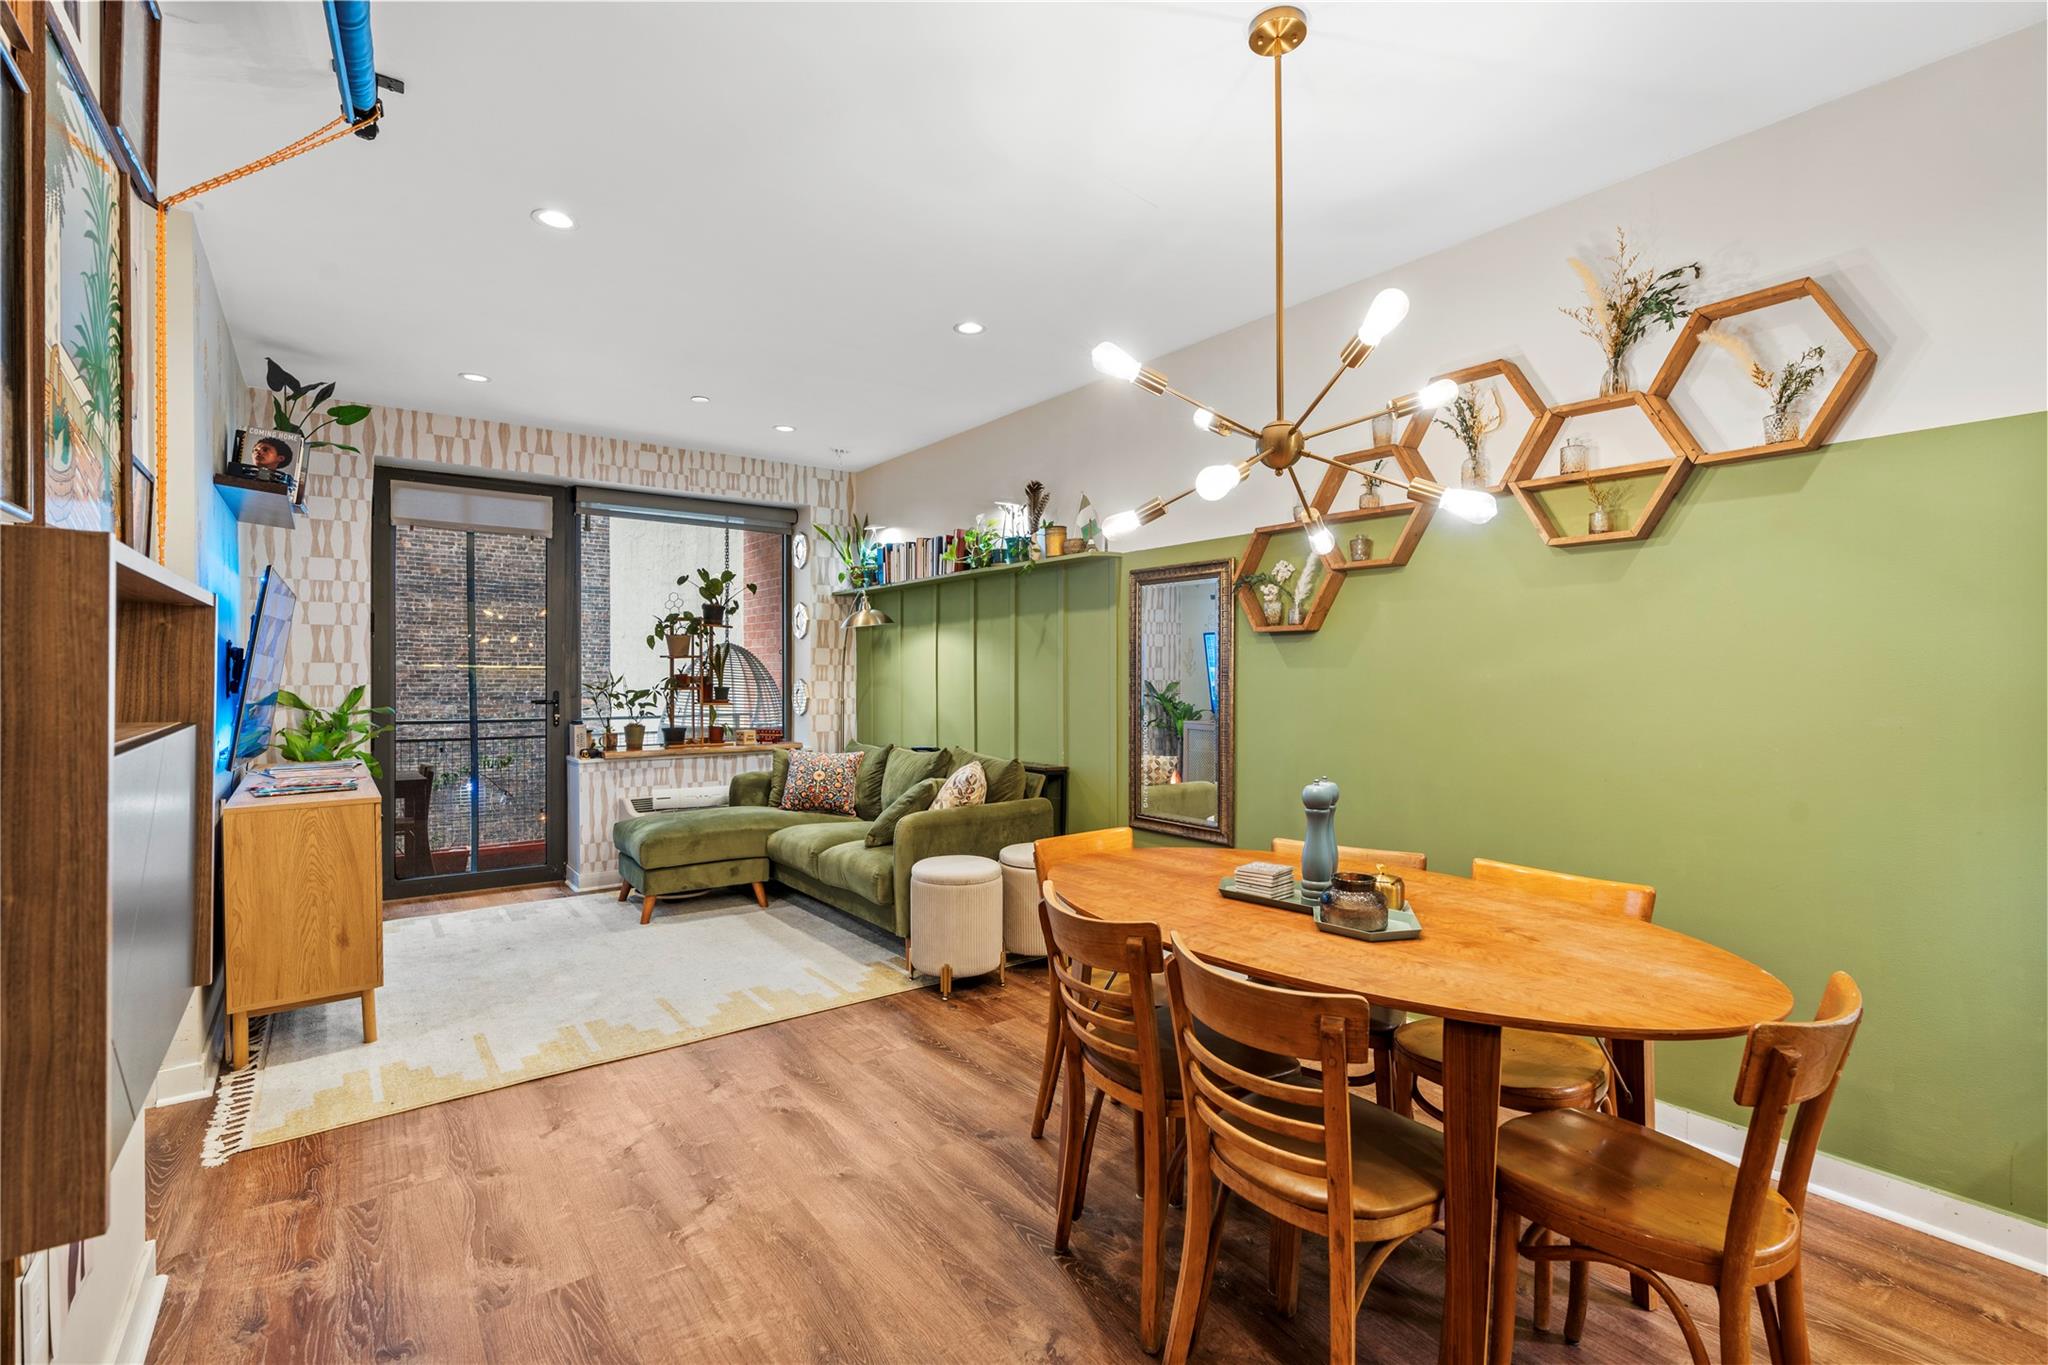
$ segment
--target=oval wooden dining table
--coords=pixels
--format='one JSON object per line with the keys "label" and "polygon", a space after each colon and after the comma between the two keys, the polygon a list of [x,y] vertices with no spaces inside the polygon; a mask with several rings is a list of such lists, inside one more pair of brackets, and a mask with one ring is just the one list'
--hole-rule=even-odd
{"label": "oval wooden dining table", "polygon": [[[1223,897],[1218,882],[1244,862],[1273,860],[1271,852],[1214,848],[1140,848],[1060,862],[1050,882],[1071,906],[1098,919],[1150,921],[1209,960],[1278,985],[1361,994],[1378,1005],[1441,1017],[1445,1022],[1446,1275],[1440,1360],[1475,1365],[1485,1354],[1495,1175],[1502,1028],[1513,1027],[1608,1038],[1620,1082],[1615,1102],[1622,1117],[1647,1126],[1654,1119],[1651,1041],[1732,1037],[1790,1012],[1792,995],[1774,976],[1744,959],[1685,934],[1615,914],[1436,872],[1403,872],[1408,899],[1423,929],[1416,940],[1370,943],[1320,931],[1310,915]],[[1648,1307],[1648,1286],[1636,1284],[1637,1305]],[[1347,870],[1373,870],[1345,859]]]}

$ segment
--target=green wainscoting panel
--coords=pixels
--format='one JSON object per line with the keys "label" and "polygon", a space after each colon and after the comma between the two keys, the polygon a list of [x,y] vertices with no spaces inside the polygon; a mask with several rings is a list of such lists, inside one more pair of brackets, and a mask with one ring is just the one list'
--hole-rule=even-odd
{"label": "green wainscoting panel", "polygon": [[893,622],[857,632],[857,711],[862,741],[919,745],[951,744],[1068,767],[1068,827],[1094,828],[1120,821],[1122,777],[1118,763],[1120,599],[1122,576],[1116,555],[1073,556],[1023,569],[995,569],[876,589],[869,597]]}
{"label": "green wainscoting panel", "polygon": [[[1433,869],[1460,870],[1479,855],[1656,885],[1658,922],[1741,953],[1786,981],[1809,1017],[1829,971],[1848,969],[1864,989],[1867,1011],[1822,1140],[1826,1152],[2033,1220],[2048,1218],[2048,704],[2043,704],[2048,638],[2048,416],[2037,414],[1835,445],[1818,453],[1699,468],[1649,542],[1550,550],[1511,501],[1486,527],[1438,516],[1406,568],[1353,576],[1315,635],[1237,638],[1238,843],[1252,848],[1301,830],[1300,787],[1325,772],[1343,787],[1337,835],[1346,842],[1426,851]],[[1659,1098],[1735,1122],[1736,1044],[1659,1044]],[[1239,538],[1126,554],[1124,570],[1239,554]],[[1087,610],[1069,614],[1069,639],[1094,632]]]}

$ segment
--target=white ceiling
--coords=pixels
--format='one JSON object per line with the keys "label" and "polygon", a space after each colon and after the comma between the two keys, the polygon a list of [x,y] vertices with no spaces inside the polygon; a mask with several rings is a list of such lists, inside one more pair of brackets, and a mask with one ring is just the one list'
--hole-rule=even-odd
{"label": "white ceiling", "polygon": [[[1088,382],[1090,346],[1112,336],[1142,358],[1271,312],[1271,78],[1242,40],[1253,5],[384,3],[372,9],[378,69],[407,81],[376,142],[347,140],[204,197],[197,217],[247,376],[257,383],[267,354],[355,399],[850,468],[867,466]],[[1307,45],[1287,61],[1288,299],[1302,300],[2040,20],[2041,5],[1957,3],[1318,5]],[[338,103],[319,5],[174,3],[167,6],[162,182],[172,191],[269,152],[333,117]],[[564,207],[580,225],[564,235],[529,221],[537,205]],[[988,331],[963,339],[950,326],[971,317]]]}

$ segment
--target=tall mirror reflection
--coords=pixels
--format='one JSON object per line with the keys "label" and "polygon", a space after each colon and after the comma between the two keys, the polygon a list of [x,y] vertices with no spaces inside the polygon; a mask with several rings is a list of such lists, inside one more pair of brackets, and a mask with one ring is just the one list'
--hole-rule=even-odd
{"label": "tall mirror reflection", "polygon": [[1130,763],[1132,825],[1222,844],[1231,842],[1234,805],[1232,722],[1232,565],[1225,560],[1133,572],[1131,595]]}

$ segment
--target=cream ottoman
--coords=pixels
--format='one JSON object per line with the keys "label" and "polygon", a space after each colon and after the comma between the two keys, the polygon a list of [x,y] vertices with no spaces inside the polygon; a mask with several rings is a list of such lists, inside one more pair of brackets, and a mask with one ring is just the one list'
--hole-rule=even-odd
{"label": "cream ottoman", "polygon": [[910,934],[906,942],[906,962],[911,973],[923,972],[939,976],[942,998],[949,998],[954,975],[970,976],[994,972],[1002,980],[1004,961],[1004,897],[1002,872],[997,862],[980,856],[954,855],[923,859],[912,866],[910,877]]}
{"label": "cream ottoman", "polygon": [[1036,874],[1034,844],[1024,842],[1005,846],[999,853],[1003,883],[1004,914],[1003,934],[1005,953],[1034,958],[1047,956],[1039,910],[1039,893]]}

